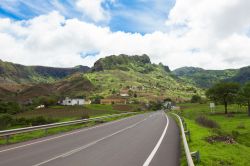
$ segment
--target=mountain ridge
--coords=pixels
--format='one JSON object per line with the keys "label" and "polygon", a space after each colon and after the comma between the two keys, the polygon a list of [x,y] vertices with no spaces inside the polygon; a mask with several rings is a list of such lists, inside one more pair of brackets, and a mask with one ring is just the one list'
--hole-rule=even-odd
{"label": "mountain ridge", "polygon": [[[39,66],[27,66],[0,61],[0,90],[2,94],[0,98],[4,99],[6,95],[15,100],[18,95],[19,100],[23,101],[43,95],[47,96],[51,95],[64,96],[85,96],[90,98],[94,95],[97,95],[105,97],[112,95],[117,95],[122,90],[128,90],[135,87],[141,90],[133,92],[139,97],[133,99],[147,102],[149,99],[156,100],[166,98],[172,98],[176,100],[187,100],[193,95],[204,95],[204,89],[208,88],[213,84],[219,81],[236,81],[240,83],[244,83],[250,79],[250,66],[239,69],[215,70],[206,70],[201,68],[191,67],[185,67],[170,71],[169,67],[162,64],[153,64],[147,54],[130,56],[123,54],[120,55],[114,55],[99,59],[96,62],[92,68],[81,66],[70,68],[59,68]],[[249,77],[245,77],[247,74]]]}
{"label": "mountain ridge", "polygon": [[0,61],[0,82],[3,83],[46,83],[53,82],[57,80],[61,79],[78,72],[85,72],[89,71],[90,68],[86,66],[78,66],[70,68],[59,68],[55,67],[35,66],[27,66],[19,64],[17,64],[9,62],[5,62],[1,60]]}
{"label": "mountain ridge", "polygon": [[243,84],[250,80],[250,66],[246,66],[238,69],[231,69],[217,70],[213,70],[209,69],[209,70],[204,69],[195,67],[183,67],[172,71],[172,73],[184,81],[195,84],[196,85],[203,88],[208,88],[212,86],[214,84],[222,81],[227,82],[237,82]]}

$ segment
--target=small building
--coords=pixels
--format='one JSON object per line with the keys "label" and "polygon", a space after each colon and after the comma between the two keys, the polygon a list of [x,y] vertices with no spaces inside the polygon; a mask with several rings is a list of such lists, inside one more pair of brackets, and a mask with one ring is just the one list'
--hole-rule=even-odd
{"label": "small building", "polygon": [[45,105],[40,105],[35,108],[36,109],[45,108]]}
{"label": "small building", "polygon": [[101,99],[100,104],[127,104],[127,99],[123,98],[108,98],[104,99]]}
{"label": "small building", "polygon": [[84,105],[85,103],[85,99],[82,99],[78,98],[72,99],[68,97],[66,97],[61,103],[61,105],[66,105],[70,106],[71,104],[71,106],[76,105]]}
{"label": "small building", "polygon": [[84,105],[88,105],[92,103],[92,101],[90,100],[85,100],[84,103]]}
{"label": "small building", "polygon": [[129,90],[120,90],[120,96],[123,97],[129,97]]}

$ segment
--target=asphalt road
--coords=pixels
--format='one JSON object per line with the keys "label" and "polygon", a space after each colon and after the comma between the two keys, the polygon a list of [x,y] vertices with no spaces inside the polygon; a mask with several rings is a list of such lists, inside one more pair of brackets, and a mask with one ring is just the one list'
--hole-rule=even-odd
{"label": "asphalt road", "polygon": [[124,119],[74,131],[22,143],[0,147],[0,166],[149,166],[172,166],[179,165],[180,148],[179,146],[180,140],[178,127],[174,121],[169,117],[165,116],[164,112],[158,111],[159,112],[138,115]]}

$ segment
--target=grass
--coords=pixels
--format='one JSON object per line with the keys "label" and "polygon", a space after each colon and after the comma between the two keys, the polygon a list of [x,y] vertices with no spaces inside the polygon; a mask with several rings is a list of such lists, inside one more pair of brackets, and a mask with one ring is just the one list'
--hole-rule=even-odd
{"label": "grass", "polygon": [[[201,162],[197,165],[206,166],[238,166],[249,165],[250,161],[249,155],[250,153],[250,142],[249,144],[250,136],[250,117],[248,117],[245,109],[240,111],[235,111],[238,109],[237,106],[233,105],[229,107],[229,111],[231,114],[231,116],[224,115],[224,111],[223,106],[217,106],[215,114],[211,114],[209,109],[208,104],[182,104],[181,107],[182,107],[181,114],[184,118],[191,133],[191,140],[189,143],[190,150],[193,151],[199,150],[201,155]],[[236,142],[235,144],[227,144],[224,142],[216,142],[211,144],[206,141],[206,137],[212,136],[213,135],[227,135],[234,138]],[[203,115],[214,121],[215,121],[219,124],[220,128],[216,129],[207,128],[200,125],[195,122],[196,117]],[[186,159],[182,157],[182,165],[186,165]],[[238,132],[237,136],[232,135],[233,131]]]}
{"label": "grass", "polygon": [[[11,144],[26,141],[43,137],[50,135],[56,134],[60,133],[74,130],[82,128],[87,127],[93,126],[98,124],[101,123],[112,121],[123,118],[128,117],[133,115],[131,115],[122,115],[118,117],[114,117],[103,119],[103,121],[102,122],[96,121],[94,121],[82,124],[78,124],[69,126],[60,127],[48,129],[47,132],[44,130],[40,130],[27,133],[19,134],[12,136],[9,140],[9,144]],[[2,145],[6,144],[6,140],[4,138],[0,138],[0,145]],[[132,114],[134,115],[136,114]]]}

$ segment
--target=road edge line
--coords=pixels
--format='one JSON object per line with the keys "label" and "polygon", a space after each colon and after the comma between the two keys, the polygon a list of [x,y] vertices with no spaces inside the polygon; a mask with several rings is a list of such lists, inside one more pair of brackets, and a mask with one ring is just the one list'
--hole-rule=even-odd
{"label": "road edge line", "polygon": [[167,120],[167,123],[165,129],[164,129],[162,134],[156,145],[150,154],[147,159],[144,163],[143,166],[149,166],[150,163],[155,155],[161,144],[166,134],[169,124],[169,119],[165,112],[164,113]]}

